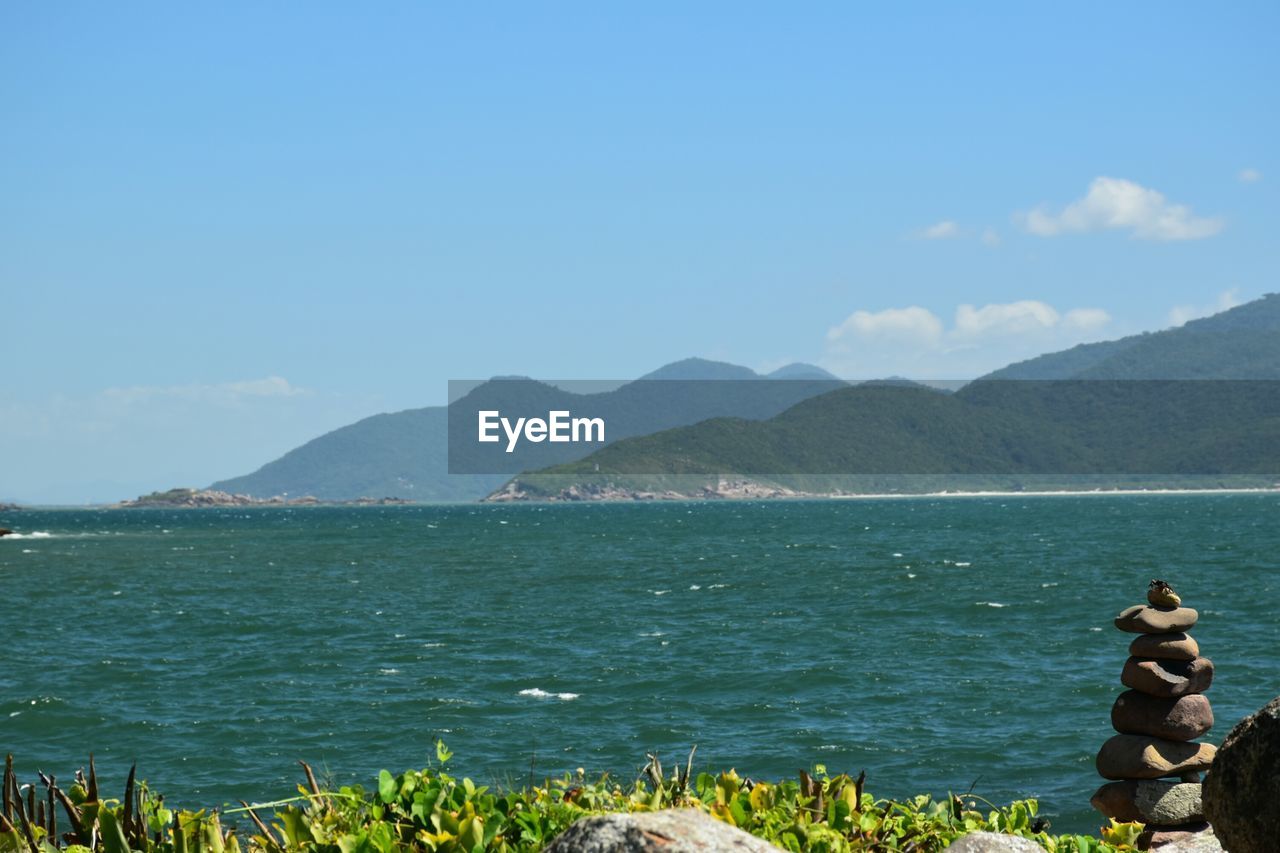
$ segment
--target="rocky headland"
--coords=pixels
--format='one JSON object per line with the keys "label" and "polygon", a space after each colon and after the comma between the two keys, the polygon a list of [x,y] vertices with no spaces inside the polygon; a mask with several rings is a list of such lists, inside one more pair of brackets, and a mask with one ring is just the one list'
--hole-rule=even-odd
{"label": "rocky headland", "polygon": [[602,484],[590,483],[575,484],[550,492],[530,491],[517,478],[486,497],[485,502],[505,503],[534,501],[557,502],[579,502],[586,501],[607,502],[718,499],[775,499],[812,497],[816,495],[765,483],[744,479],[720,479],[714,486],[709,484],[690,491],[633,488],[609,483]]}
{"label": "rocky headland", "polygon": [[216,490],[201,490],[189,488],[179,488],[150,494],[113,504],[110,508],[180,508],[306,506],[335,505],[346,506],[376,506],[413,504],[410,500],[390,497],[376,498],[365,497],[343,501],[325,501],[309,495],[296,497],[275,496],[268,498],[262,498]]}

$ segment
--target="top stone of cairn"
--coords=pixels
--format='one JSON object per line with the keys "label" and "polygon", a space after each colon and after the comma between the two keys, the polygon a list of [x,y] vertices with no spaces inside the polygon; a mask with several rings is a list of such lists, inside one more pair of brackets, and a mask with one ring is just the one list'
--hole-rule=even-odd
{"label": "top stone of cairn", "polygon": [[1123,631],[1144,634],[1161,634],[1187,631],[1196,624],[1198,613],[1195,609],[1180,606],[1182,600],[1164,581],[1156,579],[1151,581],[1147,595],[1149,605],[1135,605],[1124,610],[1115,619],[1115,626]]}

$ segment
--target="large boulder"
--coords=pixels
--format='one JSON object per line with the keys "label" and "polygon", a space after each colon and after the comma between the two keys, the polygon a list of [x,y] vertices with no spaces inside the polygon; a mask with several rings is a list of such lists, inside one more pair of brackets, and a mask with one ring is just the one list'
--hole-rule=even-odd
{"label": "large boulder", "polygon": [[1280,842],[1280,696],[1236,725],[1223,741],[1203,786],[1203,797],[1205,812],[1223,846],[1232,853],[1275,853]]}
{"label": "large boulder", "polygon": [[705,853],[709,851],[740,851],[744,853],[777,853],[779,848],[695,809],[680,809],[643,813],[624,813],[595,816],[582,819],[573,824],[546,848],[547,853],[665,853]]}
{"label": "large boulder", "polygon": [[982,831],[968,833],[953,842],[945,849],[951,853],[1044,853],[1044,848],[1037,843],[1026,838]]}

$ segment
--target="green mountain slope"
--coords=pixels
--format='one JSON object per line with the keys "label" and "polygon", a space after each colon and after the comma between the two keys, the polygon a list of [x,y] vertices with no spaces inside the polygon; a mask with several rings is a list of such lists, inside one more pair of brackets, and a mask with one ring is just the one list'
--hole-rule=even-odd
{"label": "green mountain slope", "polygon": [[[840,382],[823,379],[769,380],[744,367],[699,359],[687,359],[661,368],[636,381],[602,393],[582,394],[525,378],[501,378],[482,383],[449,407],[431,407],[373,416],[318,437],[252,473],[211,484],[212,489],[258,497],[311,495],[324,500],[349,500],[361,497],[396,497],[424,501],[464,501],[480,499],[519,471],[566,462],[592,452],[594,446],[571,444],[523,444],[517,453],[506,454],[494,446],[456,444],[452,470],[474,473],[451,474],[448,441],[450,418],[461,435],[475,431],[475,412],[483,409],[544,414],[552,410],[568,410],[606,417],[610,441],[726,415],[757,419],[775,415],[798,401],[840,387]],[[478,458],[479,450],[496,450],[496,458]]]}
{"label": "green mountain slope", "polygon": [[573,463],[536,470],[517,479],[502,494],[555,495],[565,490],[611,483],[632,490],[689,492],[678,478],[746,477],[799,490],[832,491],[833,478],[862,478],[856,490],[893,490],[890,482],[912,478],[926,489],[961,480],[977,488],[1016,488],[1038,477],[1100,486],[1199,478],[1197,485],[1274,483],[1280,474],[1280,295],[1272,295],[1177,328],[1079,347],[1008,366],[947,395],[912,383],[885,382],[849,387],[806,400],[775,417],[761,420],[719,419],[623,441]]}
{"label": "green mountain slope", "polygon": [[906,491],[972,487],[1018,489],[1035,482],[1103,486],[1199,481],[1196,485],[1270,485],[1280,479],[1280,383],[1269,381],[1015,381],[983,380],[950,395],[919,386],[879,383],[841,389],[803,402],[764,422],[722,418],[620,442],[573,463],[522,475],[507,491],[540,498],[610,484],[633,490],[691,492],[680,484],[714,478],[744,478],[803,491]]}
{"label": "green mountain slope", "polygon": [[347,500],[363,497],[399,497],[427,502],[472,500],[503,482],[503,475],[449,475],[444,447],[447,437],[446,407],[432,407],[375,415],[313,439],[250,474],[217,482],[209,488],[256,497],[312,495],[323,500]]}
{"label": "green mountain slope", "polygon": [[1044,355],[996,370],[984,379],[1280,379],[1280,294],[1269,294],[1261,298],[1209,317],[1191,321],[1180,327],[1132,336],[1114,341],[1080,345],[1068,350]]}

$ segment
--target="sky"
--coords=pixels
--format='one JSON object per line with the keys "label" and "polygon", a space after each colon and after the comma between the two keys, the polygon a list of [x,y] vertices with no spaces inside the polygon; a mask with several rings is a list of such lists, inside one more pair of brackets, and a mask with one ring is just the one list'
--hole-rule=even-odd
{"label": "sky", "polygon": [[769,370],[795,360],[819,364],[844,377],[968,378],[1037,353],[1172,325],[1276,291],[1280,56],[1272,47],[1280,13],[1276,3],[890,4],[807,3],[466,3],[0,3],[0,499],[64,503],[110,500],[247,473],[311,437],[371,414],[445,402],[448,380],[517,374],[559,379],[630,378],[682,357],[699,356]]}

